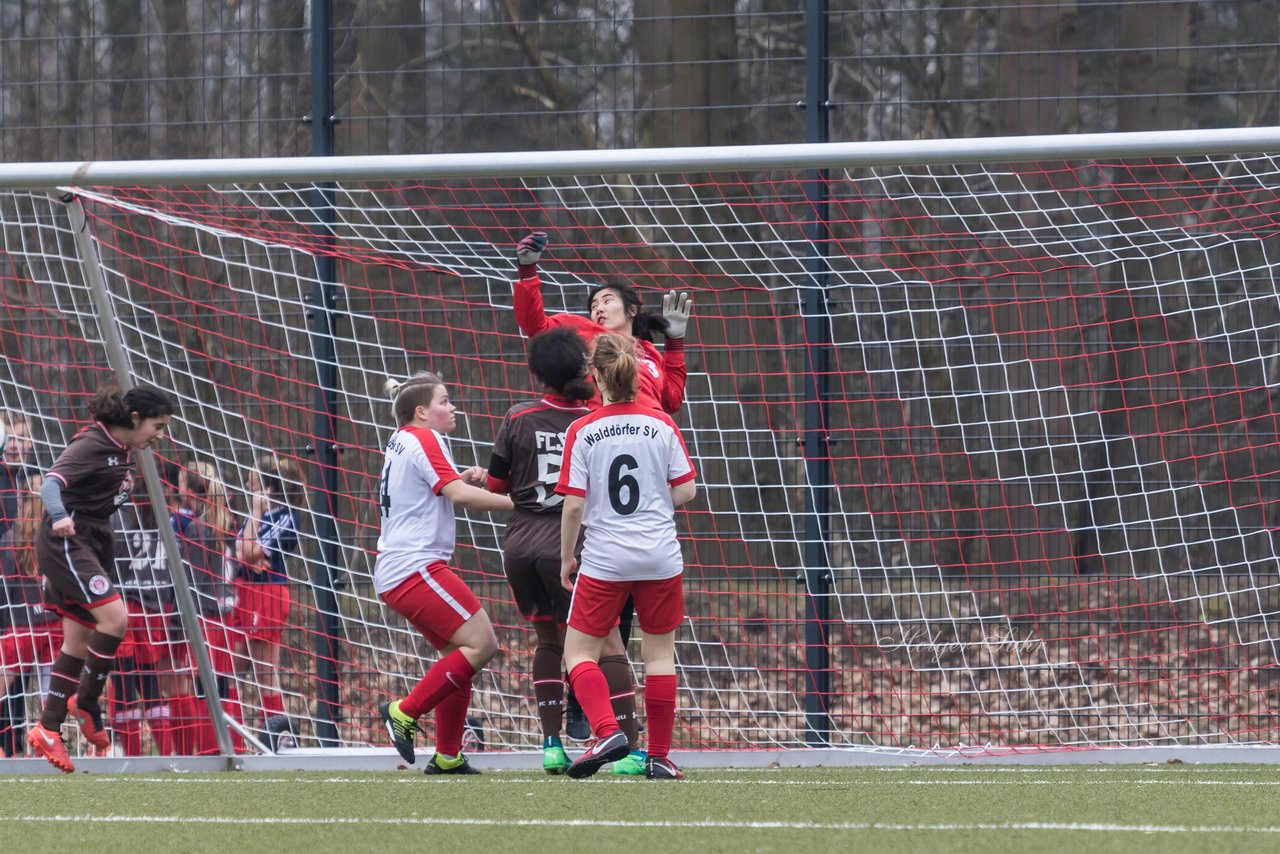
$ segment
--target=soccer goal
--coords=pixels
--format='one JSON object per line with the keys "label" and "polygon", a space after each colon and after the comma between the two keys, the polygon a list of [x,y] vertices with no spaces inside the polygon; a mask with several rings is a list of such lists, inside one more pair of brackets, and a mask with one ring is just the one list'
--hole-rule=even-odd
{"label": "soccer goal", "polygon": [[[170,439],[156,454],[161,481],[176,462],[226,487],[219,531],[228,548],[248,511],[248,482],[266,454],[284,462],[287,499],[300,513],[299,547],[286,561],[292,603],[274,654],[235,642],[221,624],[236,605],[194,584],[195,622],[179,607],[138,627],[131,676],[112,689],[115,749],[164,754],[356,751],[387,746],[376,705],[405,692],[434,653],[371,590],[381,452],[394,423],[382,383],[426,368],[443,374],[461,416],[451,447],[459,465],[487,465],[492,436],[510,404],[533,396],[512,308],[513,244],[531,229],[551,235],[541,268],[548,311],[584,312],[588,284],[612,278],[636,283],[654,307],[668,288],[694,294],[686,403],[676,417],[699,471],[700,498],[680,513],[688,615],[678,634],[678,752],[834,749],[886,758],[1098,755],[1098,748],[1257,748],[1276,740],[1280,695],[1280,435],[1280,129],[1270,129],[897,143],[371,158],[11,165],[0,167],[0,404],[34,441],[28,458],[10,431],[8,465],[45,469],[85,419],[88,396],[107,380],[156,384],[181,400]],[[512,605],[501,567],[502,522],[482,515],[459,522],[457,566],[494,617],[503,651],[476,680],[470,751],[529,751],[540,745],[530,677],[533,636]],[[5,666],[11,694],[36,709],[46,662],[39,653]],[[206,739],[211,685],[221,693],[230,738]],[[200,636],[206,655],[182,651]]]}

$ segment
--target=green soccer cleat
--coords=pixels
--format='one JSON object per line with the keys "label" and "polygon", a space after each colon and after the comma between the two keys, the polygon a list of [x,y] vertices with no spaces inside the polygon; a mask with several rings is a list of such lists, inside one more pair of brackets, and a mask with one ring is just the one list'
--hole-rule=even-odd
{"label": "green soccer cleat", "polygon": [[403,760],[409,764],[415,764],[414,740],[416,731],[416,720],[401,712],[399,708],[399,700],[389,703],[384,703],[379,706],[379,712],[391,739],[393,745]]}
{"label": "green soccer cleat", "polygon": [[638,749],[631,752],[626,756],[612,764],[610,773],[614,776],[622,776],[641,777],[645,776],[647,755],[646,751]]}
{"label": "green soccer cleat", "polygon": [[543,748],[543,768],[546,773],[552,775],[562,775],[567,771],[570,761],[563,746],[557,743]]}
{"label": "green soccer cleat", "polygon": [[470,765],[465,756],[461,754],[451,759],[436,753],[424,769],[424,775],[477,775],[482,772]]}

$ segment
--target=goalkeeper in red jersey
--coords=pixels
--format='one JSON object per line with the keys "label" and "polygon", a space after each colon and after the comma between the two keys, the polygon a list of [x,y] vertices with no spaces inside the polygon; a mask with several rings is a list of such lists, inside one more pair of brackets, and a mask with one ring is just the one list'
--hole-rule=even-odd
{"label": "goalkeeper in red jersey", "polygon": [[424,770],[426,774],[478,774],[460,752],[474,677],[497,652],[497,640],[489,618],[475,595],[449,566],[455,543],[455,505],[491,512],[511,510],[512,500],[479,487],[485,473],[478,466],[459,475],[451,458],[446,437],[456,426],[455,409],[439,376],[422,372],[401,383],[387,382],[399,428],[388,441],[379,489],[381,528],[373,577],[375,589],[382,600],[412,624],[442,655],[406,697],[381,705],[379,711],[394,746],[408,764],[415,763],[414,740],[418,718],[434,709],[436,721],[436,752]]}
{"label": "goalkeeper in red jersey", "polygon": [[[513,301],[516,320],[522,332],[531,337],[556,326],[569,326],[589,343],[600,334],[617,333],[632,344],[639,371],[637,402],[673,414],[683,405],[687,372],[684,350],[684,340],[694,303],[688,293],[671,291],[664,296],[661,314],[643,311],[640,295],[632,285],[615,281],[590,287],[587,299],[588,317],[569,314],[546,315],[541,293],[541,282],[537,266],[548,241],[545,232],[532,232],[517,244],[518,277],[514,287]],[[655,331],[666,337],[663,349],[660,353],[653,341]]]}
{"label": "goalkeeper in red jersey", "polygon": [[[597,337],[590,364],[605,405],[570,425],[566,438],[563,465],[556,492],[564,496],[560,541],[562,582],[567,589],[576,577],[565,644],[565,660],[572,684],[598,740],[568,768],[569,776],[577,779],[593,775],[605,764],[625,757],[629,743],[613,717],[608,686],[597,662],[625,599],[632,595],[643,635],[642,652],[645,668],[645,711],[649,726],[646,776],[652,779],[679,779],[682,774],[669,757],[676,703],[674,632],[683,620],[682,555],[676,532],[673,510],[696,496],[695,471],[678,429],[669,416],[637,402],[638,365],[629,342],[621,336],[608,334]],[[580,561],[575,557],[580,530],[586,528]]]}
{"label": "goalkeeper in red jersey", "polygon": [[[534,695],[543,736],[543,769],[550,774],[563,774],[570,764],[561,740],[565,691],[561,675],[569,596],[560,583],[560,511],[564,499],[554,491],[559,478],[565,434],[570,424],[590,411],[585,402],[597,393],[587,376],[587,344],[572,330],[561,326],[539,334],[529,341],[528,362],[533,381],[544,392],[540,400],[518,403],[506,413],[495,439],[486,483],[491,491],[511,495],[515,505],[503,539],[504,568],[519,612],[534,628],[537,639],[532,668]],[[631,753],[612,767],[617,776],[643,775],[645,752],[638,749],[638,724],[635,713],[635,693],[630,664],[617,629],[610,631],[600,663],[609,687],[615,717],[627,736]]]}
{"label": "goalkeeper in red jersey", "polygon": [[28,744],[58,769],[70,774],[74,769],[61,738],[61,727],[69,713],[76,719],[84,736],[99,752],[110,748],[110,737],[103,725],[99,701],[128,625],[127,608],[111,578],[115,555],[115,541],[111,517],[128,501],[134,486],[134,451],[146,448],[163,437],[175,407],[171,399],[157,388],[137,387],[124,392],[113,386],[98,390],[89,407],[93,422],[79,431],[46,473],[40,490],[45,512],[35,541],[46,605],[62,617],[63,643],[52,668],[48,696],[39,724],[28,732]]}

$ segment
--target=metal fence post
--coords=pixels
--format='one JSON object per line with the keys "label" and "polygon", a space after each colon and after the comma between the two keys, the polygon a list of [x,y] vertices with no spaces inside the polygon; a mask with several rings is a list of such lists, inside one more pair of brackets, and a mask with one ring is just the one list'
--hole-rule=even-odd
{"label": "metal fence post", "polygon": [[[323,747],[339,746],[338,725],[341,719],[338,672],[340,620],[334,583],[334,569],[338,563],[338,539],[336,519],[338,456],[335,425],[336,417],[337,371],[334,335],[337,301],[337,273],[335,257],[325,250],[334,242],[334,183],[321,183],[315,191],[316,233],[322,244],[315,256],[317,275],[310,306],[312,345],[317,374],[314,427],[315,470],[313,516],[321,553],[312,575],[312,588],[316,606],[314,652],[316,659],[316,735]],[[311,0],[311,124],[313,156],[332,157],[335,148],[331,0]]]}
{"label": "metal fence post", "polygon": [[[826,428],[831,328],[826,296],[829,279],[829,206],[828,169],[814,169],[807,171],[804,184],[809,216],[804,228],[811,249],[805,263],[809,278],[803,292],[805,348],[805,396],[803,446],[807,480],[802,580],[805,586],[805,652],[807,679],[805,703],[806,744],[828,744],[831,738],[830,699],[830,653],[827,625],[830,618],[831,576],[828,553],[831,470]],[[827,0],[806,0],[806,143],[827,143],[829,139]]]}

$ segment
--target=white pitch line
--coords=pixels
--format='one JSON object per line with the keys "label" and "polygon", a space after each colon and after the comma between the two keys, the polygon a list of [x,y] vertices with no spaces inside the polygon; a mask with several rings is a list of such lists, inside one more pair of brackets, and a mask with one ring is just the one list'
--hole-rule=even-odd
{"label": "white pitch line", "polygon": [[[1128,785],[1151,786],[1197,786],[1280,787],[1280,780],[1198,779],[1166,779],[1038,780],[905,780],[775,780],[744,778],[705,778],[694,776],[681,781],[682,788],[693,785],[737,785],[803,787],[856,786],[864,787],[917,786],[963,787],[968,786],[1117,786]],[[400,776],[388,778],[302,778],[221,776],[208,778],[184,776],[158,777],[123,776],[99,776],[90,781],[95,784],[130,783],[153,783],[173,785],[454,785],[457,781],[450,779],[424,779],[419,776]],[[631,780],[608,777],[575,783],[546,777],[501,777],[490,775],[470,783],[474,785],[598,785],[602,784],[627,785]],[[64,777],[56,774],[26,777],[0,777],[0,784],[63,784]]]}
{"label": "white pitch line", "polygon": [[[1184,825],[1025,822],[987,823],[940,823],[846,822],[832,823],[806,822],[591,820],[556,820],[554,827],[611,828],[778,830],[929,832],[996,831],[1072,831],[1098,833],[1280,834],[1280,826],[1208,826]],[[88,815],[63,815],[0,816],[4,822],[43,823],[85,822],[125,824],[182,824],[221,825],[366,826],[371,825],[414,826],[463,826],[541,829],[551,827],[544,819],[521,820],[457,818],[274,817],[154,816]]]}

